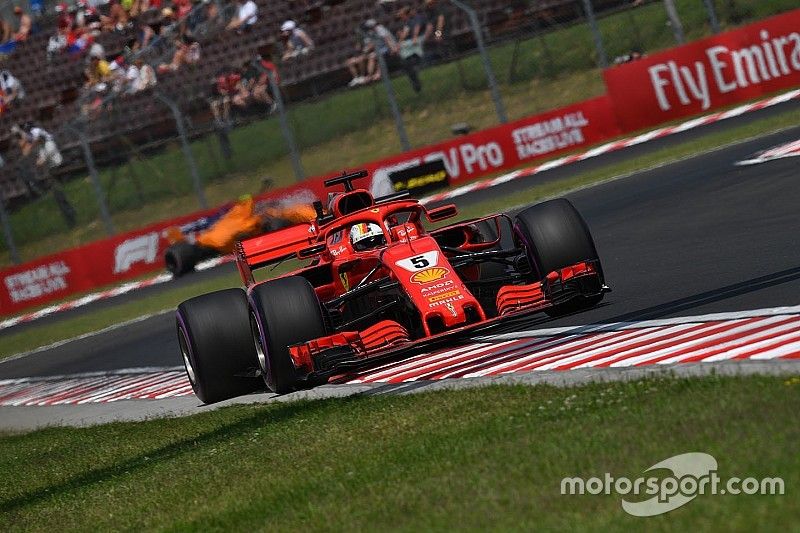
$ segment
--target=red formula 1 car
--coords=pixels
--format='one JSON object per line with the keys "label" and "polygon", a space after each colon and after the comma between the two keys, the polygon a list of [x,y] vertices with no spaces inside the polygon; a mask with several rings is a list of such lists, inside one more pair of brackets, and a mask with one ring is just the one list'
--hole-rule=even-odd
{"label": "red formula 1 car", "polygon": [[[237,243],[236,260],[246,289],[228,289],[184,301],[177,309],[177,334],[187,373],[196,395],[207,404],[267,388],[280,394],[326,382],[330,377],[404,353],[518,316],[542,311],[553,316],[597,305],[607,290],[598,254],[586,224],[572,205],[563,198],[528,207],[513,217],[500,214],[429,230],[422,221],[434,224],[458,214],[453,204],[430,209],[400,193],[376,199],[368,191],[355,189],[352,182],[368,174],[361,172],[329,180],[327,187],[344,186],[344,191],[333,194],[327,212],[316,202],[317,220]],[[255,281],[255,270],[295,258],[307,265],[285,276],[261,282]]]}

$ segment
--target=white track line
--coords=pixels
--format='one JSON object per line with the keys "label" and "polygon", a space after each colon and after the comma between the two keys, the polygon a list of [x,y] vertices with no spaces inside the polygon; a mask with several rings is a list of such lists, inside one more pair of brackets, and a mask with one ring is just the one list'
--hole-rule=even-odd
{"label": "white track line", "polygon": [[[656,129],[631,138],[621,139],[592,148],[582,153],[563,157],[528,169],[518,170],[493,178],[464,185],[446,192],[422,198],[420,203],[432,203],[459,197],[478,190],[482,190],[527,177],[576,162],[586,160],[653,140],[717,122],[783,103],[800,97],[800,88],[771,98],[748,104],[723,112],[715,113],[686,121],[678,125]],[[126,283],[117,288],[87,295],[78,299],[51,306],[32,313],[20,315],[0,322],[0,331],[20,323],[35,320],[51,314],[77,308],[97,300],[109,298],[144,287],[164,283],[172,279],[171,274],[161,274],[153,278],[137,282]],[[205,270],[230,261],[231,256],[209,259],[197,265],[196,270]],[[596,186],[611,180],[590,184]]]}
{"label": "white track line", "polygon": [[570,333],[587,333],[607,331],[615,331],[621,329],[634,329],[667,326],[683,324],[732,320],[738,319],[782,315],[793,315],[800,314],[800,306],[781,306],[783,307],[764,308],[753,310],[715,313],[693,316],[649,320],[637,322],[619,322],[604,324],[596,324],[527,330],[503,334],[474,337],[476,341],[497,340],[501,339],[560,335]]}

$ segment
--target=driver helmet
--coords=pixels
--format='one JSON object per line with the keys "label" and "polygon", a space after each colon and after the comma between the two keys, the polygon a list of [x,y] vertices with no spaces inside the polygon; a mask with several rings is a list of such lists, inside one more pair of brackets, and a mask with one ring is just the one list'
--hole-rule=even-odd
{"label": "driver helmet", "polygon": [[383,232],[379,225],[372,223],[361,223],[353,226],[350,231],[350,241],[355,251],[364,251],[376,248],[386,244],[386,240]]}

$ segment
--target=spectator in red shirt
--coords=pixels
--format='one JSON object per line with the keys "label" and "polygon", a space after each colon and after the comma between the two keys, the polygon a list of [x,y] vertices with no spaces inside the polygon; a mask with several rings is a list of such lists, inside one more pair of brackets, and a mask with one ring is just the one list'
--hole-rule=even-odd
{"label": "spectator in red shirt", "polygon": [[59,3],[55,8],[57,15],[57,23],[56,25],[58,30],[69,29],[73,26],[74,20],[71,14],[69,13],[67,3]]}
{"label": "spectator in red shirt", "polygon": [[176,13],[178,19],[180,20],[184,18],[192,9],[192,5],[190,0],[173,0],[173,9]]}
{"label": "spectator in red shirt", "polygon": [[212,94],[210,100],[210,107],[213,115],[218,124],[224,125],[230,123],[230,108],[233,98],[241,92],[241,75],[231,68],[218,71],[212,90]]}

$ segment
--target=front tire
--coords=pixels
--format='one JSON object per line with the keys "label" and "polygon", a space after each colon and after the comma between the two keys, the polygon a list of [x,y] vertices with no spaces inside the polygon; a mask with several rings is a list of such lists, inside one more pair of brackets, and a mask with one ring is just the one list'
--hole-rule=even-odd
{"label": "front tire", "polygon": [[229,289],[200,296],[186,301],[179,305],[176,315],[178,339],[186,371],[195,393],[202,402],[208,404],[251,393],[264,387],[259,379],[245,376],[256,364],[256,352],[252,342],[247,299],[242,289]]}
{"label": "front tire", "polygon": [[274,393],[283,394],[295,391],[299,388],[304,377],[296,368],[289,352],[289,346],[326,336],[326,328],[319,300],[312,286],[305,278],[294,276],[266,282],[255,286],[250,292],[251,308],[251,326],[258,360],[265,383]]}
{"label": "front tire", "polygon": [[591,234],[584,220],[572,204],[566,199],[561,198],[534,205],[520,212],[515,218],[514,235],[527,251],[528,257],[537,280],[541,280],[550,273],[583,262],[594,262],[599,274],[598,279],[597,293],[590,296],[579,296],[545,311],[553,317],[589,308],[600,302],[604,296],[601,291],[604,280],[601,263]]}

